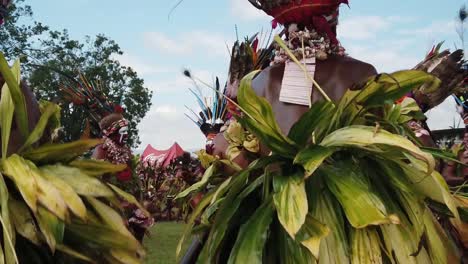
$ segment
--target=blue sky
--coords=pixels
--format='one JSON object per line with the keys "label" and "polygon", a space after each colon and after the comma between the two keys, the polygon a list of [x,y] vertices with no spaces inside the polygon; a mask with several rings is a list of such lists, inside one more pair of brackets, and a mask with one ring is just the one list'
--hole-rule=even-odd
{"label": "blue sky", "polygon": [[[181,70],[186,67],[190,69],[200,78],[210,82],[214,76],[219,76],[224,83],[228,68],[229,58],[226,45],[230,46],[236,38],[235,24],[241,37],[270,28],[270,18],[250,6],[247,0],[186,0],[168,17],[169,12],[177,0],[148,0],[138,1],[106,0],[28,0],[28,4],[32,6],[37,20],[44,22],[55,29],[67,28],[73,38],[82,39],[87,35],[104,34],[117,41],[125,53],[119,60],[124,64],[133,67],[145,80],[147,87],[154,91],[153,106],[147,116],[139,126],[143,147],[149,144],[161,149],[167,148],[176,140],[182,147],[188,149],[195,149],[204,147],[204,137],[193,124],[184,115],[184,105],[195,106],[195,99],[189,95],[187,88],[192,84],[182,76]],[[433,44],[445,40],[444,47],[452,49],[456,46],[460,46],[455,29],[455,16],[460,6],[467,2],[460,0],[441,1],[431,0],[382,1],[370,0],[351,0],[350,8],[342,6],[338,37],[351,56],[371,63],[380,71],[390,72],[415,66],[424,56]],[[429,114],[429,123],[432,128],[446,128],[459,121],[452,101],[449,100],[440,107]]]}

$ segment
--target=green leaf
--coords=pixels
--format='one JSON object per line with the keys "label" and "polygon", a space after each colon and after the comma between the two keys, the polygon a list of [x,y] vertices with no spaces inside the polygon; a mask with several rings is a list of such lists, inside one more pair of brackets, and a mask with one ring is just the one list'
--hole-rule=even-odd
{"label": "green leaf", "polygon": [[133,252],[126,250],[120,250],[112,249],[110,253],[112,256],[120,262],[124,264],[140,264],[142,263],[142,259],[138,258]]}
{"label": "green leaf", "polygon": [[218,199],[222,198],[229,189],[228,189],[230,186],[232,180],[232,176],[228,178],[221,184],[219,186],[216,190],[211,202],[211,204],[214,204]]}
{"label": "green leaf", "polygon": [[245,170],[235,177],[229,191],[223,201],[215,216],[212,228],[205,245],[203,251],[202,251],[198,260],[199,263],[211,263],[212,260],[226,233],[231,219],[239,208],[241,203],[246,197],[260,186],[263,181],[263,177],[259,177],[253,182],[246,186],[250,174],[250,170]]}
{"label": "green leaf", "polygon": [[33,217],[26,204],[22,202],[9,198],[9,207],[11,215],[12,222],[14,223],[16,232],[34,244],[38,246],[40,245],[41,241],[39,237],[39,229],[34,218]]}
{"label": "green leaf", "polygon": [[352,250],[351,259],[351,263],[356,264],[383,264],[382,255],[380,247],[380,243],[379,236],[376,230],[371,228],[365,228],[361,229],[351,229],[351,240]]}
{"label": "green leaf", "polygon": [[70,185],[69,185],[64,181],[58,177],[54,176],[54,174],[49,174],[47,169],[40,168],[40,172],[42,177],[43,177],[59,191],[64,201],[73,214],[83,220],[86,220],[87,214],[87,210],[83,202],[79,196]]}
{"label": "green leaf", "polygon": [[91,263],[97,263],[88,257],[80,253],[65,245],[61,244],[57,244],[55,249],[64,253],[77,259]]}
{"label": "green leaf", "polygon": [[305,222],[308,211],[308,206],[307,195],[305,189],[305,183],[300,172],[296,172],[295,174],[284,176],[275,176],[273,179],[274,190],[275,192],[273,197],[277,212],[278,218],[280,222],[288,234],[293,238],[295,238],[295,236]]}
{"label": "green leaf", "polygon": [[207,206],[209,205],[212,198],[214,194],[214,192],[208,192],[202,199],[190,216],[190,217],[187,222],[185,229],[176,249],[176,256],[177,260],[179,260],[181,251],[182,250],[182,246],[191,233],[192,230],[195,223],[195,221]]}
{"label": "green leaf", "polygon": [[41,232],[44,236],[48,245],[52,252],[55,252],[56,244],[61,244],[63,240],[64,234],[65,223],[62,221],[53,214],[43,207],[39,206],[35,215],[40,228]]}
{"label": "green leaf", "polygon": [[14,106],[8,86],[5,83],[1,91],[0,106],[0,118],[1,122],[0,125],[1,131],[2,153],[2,159],[6,159],[8,152],[8,146],[9,146],[11,130],[14,112]]}
{"label": "green leaf", "polygon": [[306,144],[309,139],[314,131],[321,128],[324,124],[329,122],[332,114],[336,109],[331,102],[318,102],[313,104],[309,110],[293,125],[288,135],[289,138],[295,142],[298,146],[302,146]]}
{"label": "green leaf", "polygon": [[306,179],[312,175],[322,164],[324,161],[334,153],[334,150],[330,148],[319,146],[321,145],[312,145],[300,151],[297,155],[294,160],[294,164],[298,164],[303,166],[305,170],[305,177]]}
{"label": "green leaf", "polygon": [[242,79],[238,93],[238,101],[246,116],[237,120],[246,128],[254,134],[268,147],[274,152],[287,156],[293,157],[296,152],[296,148],[293,141],[292,141],[283,134],[277,123],[271,107],[268,101],[264,98],[257,96],[251,86],[252,80],[258,72],[253,72]]}
{"label": "green leaf", "polygon": [[101,160],[89,159],[77,159],[79,160],[74,160],[68,164],[70,165],[70,166],[78,168],[84,172],[88,175],[93,176],[101,176],[108,173],[112,173],[111,174],[120,172],[124,170],[127,166],[126,164],[113,164],[109,162]]}
{"label": "green leaf", "polygon": [[459,217],[457,206],[445,180],[439,172],[433,171],[430,175],[426,175],[422,172],[427,169],[426,164],[410,156],[407,156],[411,162],[411,166],[402,161],[398,163],[405,173],[405,175],[411,182],[415,191],[422,195],[423,197],[432,199],[447,206],[458,221]]}
{"label": "green leaf", "polygon": [[40,171],[36,167],[31,171],[34,173],[36,181],[38,188],[38,202],[41,204],[51,212],[55,214],[58,218],[64,221],[68,218],[68,208],[66,203],[64,199],[58,189],[49,181],[41,175]]}
{"label": "green leaf", "polygon": [[307,248],[303,246],[298,242],[294,240],[282,229],[274,232],[279,235],[274,244],[275,248],[269,250],[272,250],[279,255],[279,259],[278,263],[285,264],[316,264],[317,262],[316,260]]}
{"label": "green leaf", "polygon": [[336,131],[324,138],[324,140],[319,144],[326,147],[354,147],[369,150],[369,146],[377,146],[382,145],[388,148],[395,148],[409,153],[413,156],[427,163],[427,174],[430,174],[434,169],[435,165],[435,161],[432,155],[424,152],[407,139],[401,136],[393,134],[384,130],[373,127],[365,126],[350,126]]}
{"label": "green leaf", "polygon": [[139,252],[144,253],[143,249],[140,246],[139,242],[137,241],[126,227],[124,221],[118,213],[114,210],[108,206],[96,199],[88,196],[87,200],[94,209],[99,216],[102,221],[109,227],[119,233],[125,236],[127,240],[131,241],[132,245],[136,245],[136,247],[131,249],[137,249]]}
{"label": "green leaf", "polygon": [[309,250],[311,254],[313,254],[316,259],[320,259],[319,256],[320,245],[323,239],[329,235],[330,229],[325,225],[320,222],[316,219],[309,213],[306,218],[306,220],[304,224],[296,236],[296,240],[300,241],[301,244]]}
{"label": "green leaf", "polygon": [[187,197],[187,196],[193,192],[199,191],[202,188],[207,184],[210,179],[214,174],[218,166],[217,162],[214,162],[205,172],[201,180],[191,186],[182,192],[177,195],[175,199],[179,199]]}
{"label": "green leaf", "polygon": [[150,213],[147,211],[145,207],[140,204],[134,196],[124,191],[116,186],[112,184],[108,183],[107,185],[115,192],[117,196],[126,201],[130,203],[139,207],[139,209],[149,216],[150,216]]}
{"label": "green leaf", "polygon": [[107,249],[117,249],[130,250],[135,251],[140,249],[140,245],[133,240],[127,238],[127,236],[115,231],[114,229],[106,226],[88,223],[87,224],[75,223],[71,223],[66,226],[66,231],[71,235],[77,238],[86,243],[92,243],[102,248]]}
{"label": "green leaf", "polygon": [[23,155],[26,158],[39,163],[46,163],[48,164],[58,162],[66,162],[71,160],[81,155],[85,152],[95,147],[103,142],[101,139],[91,139],[87,140],[80,140],[69,143],[50,144],[46,144],[34,149],[24,152]]}
{"label": "green leaf", "polygon": [[[7,264],[16,262],[17,258],[14,246],[15,242],[15,231],[11,220],[10,213],[12,208],[9,207],[9,194],[7,186],[5,182],[2,174],[0,172],[0,196],[1,216],[2,220],[3,218],[2,224],[4,248],[4,256]],[[15,222],[13,218],[13,223]],[[3,256],[1,258],[3,261]]]}
{"label": "green leaf", "polygon": [[229,258],[228,264],[241,263],[239,264],[248,263],[262,263],[262,254],[270,224],[273,218],[274,208],[272,201],[271,200],[266,202],[260,207],[256,211],[250,218],[241,228]]}
{"label": "green leaf", "polygon": [[468,164],[466,164],[460,161],[456,156],[456,155],[451,152],[440,149],[435,148],[421,147],[421,149],[425,152],[430,154],[437,158],[440,158],[444,160],[454,162],[466,167]]}
{"label": "green leaf", "polygon": [[390,74],[380,74],[374,77],[373,80],[377,85],[372,85],[372,83],[366,85],[356,99],[358,103],[367,106],[365,107],[374,106],[379,106],[386,102],[393,102],[399,99],[409,92],[420,87],[422,84],[430,83],[434,86],[440,85],[440,80],[436,77],[423,71],[411,70],[403,70],[405,71],[400,71]]}
{"label": "green leaf", "polygon": [[50,118],[60,112],[60,108],[58,105],[54,104],[48,104],[44,110],[36,126],[30,134],[26,141],[20,149],[19,152],[22,152],[23,150],[28,148],[42,138],[45,128],[46,128]]}
{"label": "green leaf", "polygon": [[365,176],[360,169],[350,162],[337,162],[330,166],[323,169],[326,175],[325,180],[328,187],[340,203],[344,210],[347,218],[352,226],[356,228],[363,228],[372,225],[389,224],[391,223],[396,224],[400,222],[397,216],[388,214],[387,210],[383,202],[380,198],[374,191],[369,181]]}
{"label": "green leaf", "polygon": [[43,173],[60,179],[65,182],[73,188],[75,192],[81,195],[95,197],[113,197],[114,195],[113,191],[105,184],[99,180],[93,177],[88,176],[78,169],[61,165],[53,165],[51,166],[44,166],[40,168]]}
{"label": "green leaf", "polygon": [[460,259],[455,248],[450,244],[452,243],[447,243],[449,240],[444,231],[433,215],[429,210],[426,210],[423,217],[424,221],[424,225],[426,230],[426,236],[428,251],[432,263],[438,264],[453,263],[460,263]]}
{"label": "green leaf", "polygon": [[3,168],[3,173],[13,181],[19,190],[23,198],[33,212],[36,212],[37,208],[37,203],[38,189],[36,179],[31,167],[23,158],[15,154],[6,159],[2,162]]}
{"label": "green leaf", "polygon": [[[383,242],[387,251],[396,263],[414,264],[423,263],[431,263],[429,256],[425,248],[421,248],[420,253],[418,250],[419,241],[421,237],[416,236],[411,232],[410,227],[404,227],[400,225],[381,225],[380,227],[382,234],[383,238]],[[418,252],[417,255],[414,254]]]}
{"label": "green leaf", "polygon": [[310,200],[312,211],[311,210],[312,216],[325,225],[331,230],[331,234],[323,238],[320,243],[319,258],[322,263],[349,263],[349,253],[348,238],[345,229],[345,217],[342,212],[339,203],[333,198],[331,193],[327,190],[321,190],[319,186],[311,182],[313,184],[312,195],[313,196]]}
{"label": "green leaf", "polygon": [[0,72],[4,79],[7,85],[13,101],[14,105],[16,120],[18,127],[23,138],[27,138],[29,133],[28,122],[28,116],[25,97],[21,90],[20,85],[20,64],[19,60],[16,60],[11,70],[6,60],[3,53],[0,51]]}

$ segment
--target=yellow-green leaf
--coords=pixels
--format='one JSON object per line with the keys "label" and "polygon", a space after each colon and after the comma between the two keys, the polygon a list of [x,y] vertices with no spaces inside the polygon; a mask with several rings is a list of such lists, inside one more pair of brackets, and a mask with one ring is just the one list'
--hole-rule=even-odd
{"label": "yellow-green leaf", "polygon": [[269,147],[273,152],[292,157],[296,152],[296,148],[293,141],[284,135],[279,127],[272,110],[271,106],[266,99],[258,96],[252,88],[251,85],[252,80],[258,72],[254,71],[243,78],[240,85],[238,93],[238,101],[241,108],[246,116],[238,120],[243,126],[254,134],[260,139],[262,143]]}
{"label": "yellow-green leaf", "polygon": [[132,234],[128,230],[125,225],[123,220],[119,214],[115,210],[96,199],[92,197],[87,197],[87,200],[104,223],[109,227],[113,229],[121,234],[126,236],[130,239],[136,241]]}
{"label": "yellow-green leaf", "polygon": [[20,192],[25,201],[33,212],[36,212],[37,208],[38,189],[36,179],[32,169],[28,163],[21,157],[15,154],[14,154],[2,162],[3,166],[4,174],[8,177],[13,180]]}
{"label": "yellow-green leaf", "polygon": [[6,158],[8,151],[9,142],[13,118],[14,112],[14,106],[8,86],[5,83],[1,91],[0,106],[0,122],[2,149],[2,159]]}
{"label": "yellow-green leaf", "polygon": [[115,210],[96,199],[88,196],[87,200],[95,210],[95,211],[106,225],[117,232],[125,236],[127,240],[131,241],[132,245],[136,245],[135,249],[140,255],[144,255],[144,251],[140,244],[134,237],[130,232],[125,225],[124,221],[121,217]]}
{"label": "yellow-green leaf", "polygon": [[27,239],[34,244],[39,246],[41,242],[39,236],[39,230],[37,225],[26,204],[22,202],[18,201],[14,199],[9,199],[9,207],[11,215],[12,222],[14,223],[16,232]]}
{"label": "yellow-green leaf", "polygon": [[55,252],[56,243],[61,244],[64,236],[64,229],[65,225],[63,221],[58,218],[52,213],[43,207],[39,206],[37,209],[36,218],[40,229],[45,238],[48,245],[52,252]]}
{"label": "yellow-green leaf", "polygon": [[179,199],[183,198],[187,196],[191,193],[199,190],[207,184],[209,180],[214,174],[218,166],[219,165],[215,162],[206,170],[201,180],[191,186],[182,192],[177,195],[175,199]]}
{"label": "yellow-green leaf", "polygon": [[297,240],[304,246],[313,254],[316,259],[319,259],[319,253],[321,241],[330,233],[330,229],[325,225],[316,219],[309,213],[306,218],[306,220],[304,224],[300,230],[297,235]]}
{"label": "yellow-green leaf", "polygon": [[324,168],[325,180],[329,189],[339,201],[345,212],[347,218],[351,225],[356,228],[363,228],[372,225],[376,225],[394,223],[400,223],[397,216],[389,214],[383,202],[380,198],[374,191],[369,181],[358,167],[350,162],[336,162],[331,166]]}
{"label": "yellow-green leaf", "polygon": [[273,178],[274,192],[274,203],[277,211],[278,219],[288,234],[293,238],[294,238],[304,223],[308,212],[308,203],[303,176],[299,173],[294,173],[296,174],[285,176],[280,176],[278,175]]}
{"label": "yellow-green leaf", "polygon": [[50,166],[44,166],[40,168],[44,173],[54,177],[57,177],[72,187],[75,192],[81,195],[95,197],[113,197],[114,194],[110,188],[105,184],[98,179],[94,177],[89,176],[85,174],[81,171],[79,169],[61,165],[54,165]]}
{"label": "yellow-green leaf", "polygon": [[121,262],[127,264],[141,264],[142,262],[142,257],[137,257],[135,253],[130,251],[122,250],[117,250],[113,249],[115,250],[111,250],[110,254],[115,258]]}
{"label": "yellow-green leaf", "polygon": [[149,216],[151,215],[146,209],[146,208],[141,205],[134,196],[124,191],[116,186],[112,184],[108,183],[107,185],[117,194],[117,196],[126,201],[137,206],[144,212]]}
{"label": "yellow-green leaf", "polygon": [[141,246],[133,240],[128,238],[127,236],[115,231],[116,230],[107,226],[88,223],[86,224],[72,223],[66,226],[67,234],[70,232],[70,235],[86,243],[91,243],[104,249],[120,249],[132,251],[136,251],[141,249]]}
{"label": "yellow-green leaf", "polygon": [[245,224],[241,227],[235,243],[229,258],[228,264],[240,264],[249,263],[256,264],[254,263],[262,264],[262,255],[270,224],[273,218],[274,207],[270,197],[270,200],[266,202],[260,207],[256,211]]}
{"label": "yellow-green leaf", "polygon": [[24,139],[28,136],[29,132],[28,123],[28,116],[25,97],[20,87],[20,64],[19,60],[16,60],[11,70],[6,60],[3,53],[0,51],[0,71],[7,85],[13,101],[14,105],[15,113],[17,124],[21,134]]}
{"label": "yellow-green leaf", "polygon": [[50,118],[55,115],[56,115],[57,112],[60,112],[60,108],[58,105],[54,104],[48,104],[44,110],[36,126],[30,134],[26,141],[20,149],[19,152],[21,152],[25,149],[29,148],[32,144],[36,143],[43,135],[45,128],[46,128]]}
{"label": "yellow-green leaf", "polygon": [[324,161],[334,153],[334,150],[330,148],[324,147],[317,145],[313,145],[304,149],[297,154],[294,160],[294,164],[299,164],[303,166],[305,170],[305,174],[306,178],[310,177],[322,164]]}
{"label": "yellow-green leaf", "polygon": [[78,168],[83,171],[87,174],[91,176],[100,176],[109,173],[115,173],[123,171],[127,166],[126,164],[113,164],[109,162],[101,160],[89,159],[79,159],[71,162],[68,164],[71,166]]}
{"label": "yellow-green leaf", "polygon": [[429,174],[434,170],[435,162],[434,158],[429,154],[423,151],[407,139],[401,136],[393,134],[384,130],[373,127],[365,126],[350,126],[336,131],[324,138],[324,140],[319,144],[326,147],[354,147],[356,148],[369,149],[366,147],[384,145],[390,148],[396,148],[409,153],[415,157],[427,163],[427,173]]}
{"label": "yellow-green leaf", "polygon": [[321,190],[320,185],[314,185],[313,194],[312,193],[311,204],[313,217],[325,225],[331,230],[331,234],[325,237],[321,240],[319,254],[319,258],[322,263],[349,263],[349,250],[347,233],[345,230],[345,218],[338,202],[333,198],[331,193],[327,190]]}
{"label": "yellow-green leaf", "polygon": [[[31,171],[35,176],[38,188],[38,200],[40,204],[41,204],[51,212],[55,214],[58,218],[64,221],[68,218],[68,209],[63,197],[60,192],[56,189],[54,185],[49,182],[46,178],[43,178],[38,168],[33,168]],[[34,165],[31,162],[30,166]]]}
{"label": "yellow-green leaf", "polygon": [[43,163],[47,163],[62,162],[69,161],[83,154],[87,151],[104,142],[100,139],[88,139],[86,140],[80,140],[69,143],[49,144],[43,145],[35,149],[30,150],[23,153],[24,157],[31,160],[35,162]]}
{"label": "yellow-green leaf", "polygon": [[383,264],[382,253],[380,247],[380,243],[379,236],[376,230],[371,228],[365,228],[361,229],[355,229],[351,230],[351,243],[352,247],[351,262],[353,264]]}
{"label": "yellow-green leaf", "polygon": [[47,169],[39,168],[42,176],[59,191],[64,201],[73,214],[83,220],[86,220],[87,210],[83,202],[79,196],[70,185],[69,185],[64,181],[58,177],[54,176],[54,174],[50,174]]}
{"label": "yellow-green leaf", "polygon": [[56,247],[57,250],[62,252],[77,259],[90,263],[96,263],[95,261],[88,257],[76,251],[65,245],[61,244],[57,244]]}
{"label": "yellow-green leaf", "polygon": [[3,230],[3,238],[5,250],[5,259],[7,264],[11,263],[15,263],[17,258],[14,246],[16,238],[10,215],[11,208],[9,206],[9,194],[8,189],[5,182],[2,174],[0,172],[0,196],[1,214]]}

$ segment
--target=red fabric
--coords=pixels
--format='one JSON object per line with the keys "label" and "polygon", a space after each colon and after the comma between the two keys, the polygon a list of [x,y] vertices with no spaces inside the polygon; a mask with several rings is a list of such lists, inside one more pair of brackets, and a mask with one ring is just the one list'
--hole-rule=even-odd
{"label": "red fabric", "polygon": [[327,15],[332,13],[338,8],[340,4],[348,4],[348,0],[303,0],[299,4],[293,1],[289,4],[278,7],[273,9],[267,13],[273,17],[278,23],[285,24],[295,22],[300,22],[306,24],[304,25],[312,24],[311,18],[315,16]]}
{"label": "red fabric", "polygon": [[321,32],[326,34],[329,37],[331,44],[336,45],[338,44],[338,41],[327,20],[324,16],[313,16],[312,19],[313,25],[317,32]]}
{"label": "red fabric", "polygon": [[143,160],[147,157],[151,155],[157,157],[162,160],[162,166],[165,167],[169,165],[173,160],[183,155],[186,152],[177,144],[179,143],[174,143],[169,149],[165,150],[158,150],[154,148],[150,145],[147,146],[141,158]]}
{"label": "red fabric", "polygon": [[130,180],[132,176],[132,172],[130,168],[128,166],[124,171],[117,173],[117,178],[119,181],[126,182]]}

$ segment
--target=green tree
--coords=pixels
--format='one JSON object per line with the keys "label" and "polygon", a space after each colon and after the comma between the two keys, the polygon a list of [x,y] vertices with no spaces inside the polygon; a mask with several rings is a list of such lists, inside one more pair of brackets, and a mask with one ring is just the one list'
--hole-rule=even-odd
{"label": "green tree", "polygon": [[[58,31],[52,30],[37,21],[25,25],[22,21],[26,18],[33,19],[33,14],[30,6],[24,5],[24,0],[17,0],[13,6],[10,14],[5,21],[5,27],[0,28],[0,50],[4,50],[9,58],[21,56],[24,64],[23,71],[31,87],[39,98],[57,102],[61,101],[62,95],[59,90],[60,85],[68,82],[64,74],[78,79],[79,72],[83,74],[91,81],[99,81],[104,92],[112,102],[121,104],[125,109],[125,117],[130,121],[129,142],[134,148],[140,143],[137,126],[150,108],[152,93],[144,86],[144,82],[132,68],[121,65],[116,57],[124,53],[116,42],[103,35],[92,37],[87,36],[84,41],[70,39],[67,30]],[[89,113],[77,106],[62,104],[62,124],[64,128],[64,141],[70,141],[79,138],[85,128],[86,120],[90,118]],[[96,128],[93,135],[98,136]]]}

